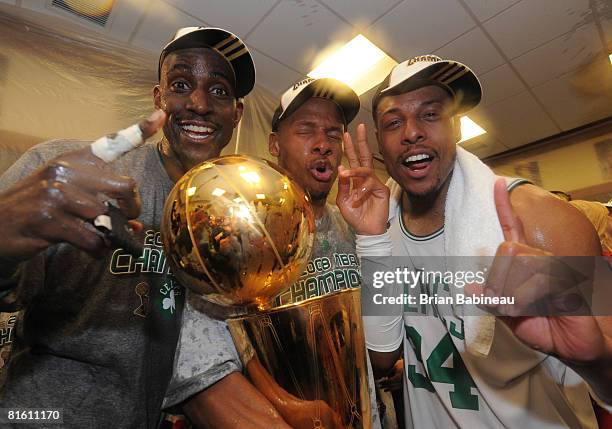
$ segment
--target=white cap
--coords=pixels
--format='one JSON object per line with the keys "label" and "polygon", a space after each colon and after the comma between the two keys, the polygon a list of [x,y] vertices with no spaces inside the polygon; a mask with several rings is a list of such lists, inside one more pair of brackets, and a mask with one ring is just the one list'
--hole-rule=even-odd
{"label": "white cap", "polygon": [[405,61],[395,66],[388,75],[378,87],[372,100],[372,108],[374,113],[380,99],[387,95],[396,95],[412,91],[424,86],[433,85],[440,86],[449,92],[457,104],[458,109],[457,113],[462,113],[474,107],[480,102],[482,91],[479,80],[469,67],[456,61],[450,60],[444,60],[434,55],[421,55]]}
{"label": "white cap", "polygon": [[323,98],[328,99],[336,103],[340,109],[346,126],[355,118],[360,108],[360,101],[358,95],[346,84],[338,80],[331,78],[320,78],[316,79],[308,77],[297,82],[284,92],[281,98],[280,103],[273,116],[272,121],[272,130],[276,132],[279,121],[284,118],[289,116],[303,104],[308,100],[312,98]]}

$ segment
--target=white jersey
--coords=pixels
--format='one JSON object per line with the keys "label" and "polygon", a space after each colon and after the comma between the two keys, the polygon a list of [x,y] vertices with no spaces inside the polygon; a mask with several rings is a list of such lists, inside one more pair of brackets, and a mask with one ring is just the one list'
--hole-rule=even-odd
{"label": "white jersey", "polygon": [[[597,424],[585,384],[576,373],[558,360],[526,347],[501,323],[497,323],[492,347],[488,357],[477,357],[465,352],[463,319],[453,314],[442,314],[432,305],[404,306],[403,320],[381,344],[398,344],[398,335],[403,337],[405,374],[404,381],[405,420],[407,428],[596,428]],[[407,263],[418,269],[444,271],[444,267],[428,266],[440,264],[441,258],[430,258],[444,255],[444,229],[425,237],[414,236],[404,227],[398,204],[398,212],[390,226],[394,256],[405,257]],[[443,284],[422,285],[429,294],[445,295],[449,288]]]}

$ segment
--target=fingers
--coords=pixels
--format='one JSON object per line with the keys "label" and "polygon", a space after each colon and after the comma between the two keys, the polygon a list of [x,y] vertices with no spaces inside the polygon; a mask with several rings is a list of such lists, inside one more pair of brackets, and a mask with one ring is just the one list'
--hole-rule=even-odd
{"label": "fingers", "polygon": [[365,124],[359,124],[357,128],[357,147],[353,142],[349,132],[344,133],[344,150],[348,160],[351,169],[359,167],[373,168],[373,161],[371,152],[367,142],[367,134]]}
{"label": "fingers", "polygon": [[343,166],[339,166],[338,169],[337,193],[337,203],[345,200],[349,197],[351,182],[350,177],[342,174],[346,170]]}
{"label": "fingers", "polygon": [[357,145],[358,147],[360,164],[362,167],[373,168],[373,164],[372,155],[369,147],[367,141],[367,135],[366,128],[365,124],[359,124],[357,128]]}
{"label": "fingers", "polygon": [[499,179],[495,182],[494,189],[494,198],[499,221],[503,232],[505,241],[508,241],[522,243],[526,243],[524,231],[522,223],[515,213],[511,204],[508,190],[504,179]]}
{"label": "fingers", "polygon": [[[110,198],[116,199],[120,208],[129,219],[137,218],[140,213],[141,203],[136,181],[129,177],[116,175],[104,170],[94,169],[89,166],[67,163],[60,159],[56,159],[45,167],[41,173],[51,198],[61,196],[62,202],[67,204],[71,200],[76,200],[75,205],[80,201],[86,201],[93,205],[91,198],[95,198],[98,193],[103,194]],[[54,195],[53,190],[62,190],[61,195]],[[89,194],[90,198],[85,198],[83,194]],[[105,213],[104,210],[97,214]],[[82,216],[86,219],[91,218]]]}
{"label": "fingers", "polygon": [[346,132],[344,134],[344,151],[349,163],[349,165],[351,168],[356,168],[360,166],[360,162],[354,145],[351,138],[350,133]]}
{"label": "fingers", "polygon": [[158,109],[153,112],[148,118],[139,122],[139,127],[142,133],[143,140],[147,139],[154,135],[164,124],[166,119],[166,115],[164,111]]}

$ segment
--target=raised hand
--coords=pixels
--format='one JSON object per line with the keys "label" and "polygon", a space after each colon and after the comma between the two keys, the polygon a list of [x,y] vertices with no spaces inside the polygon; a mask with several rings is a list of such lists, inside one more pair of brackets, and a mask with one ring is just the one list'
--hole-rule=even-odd
{"label": "raised hand", "polygon": [[[110,173],[104,169],[106,162],[92,152],[92,147],[88,146],[81,149],[64,154],[44,165],[29,176],[20,181],[0,195],[0,235],[3,239],[0,243],[0,258],[17,262],[31,257],[55,243],[66,242],[90,253],[97,253],[105,246],[101,236],[90,224],[91,220],[106,212],[106,206],[97,198],[97,194],[103,194],[110,198],[116,199],[123,213],[130,219],[136,218],[140,212],[140,198],[136,184],[131,178]],[[165,123],[165,114],[159,110],[138,124],[144,140],[153,135]]]}
{"label": "raised hand", "polygon": [[[500,179],[495,184],[495,202],[498,216],[503,232],[505,241],[499,246],[483,292],[489,296],[514,297],[516,302],[512,305],[489,306],[488,309],[499,315],[517,337],[532,348],[545,353],[554,355],[564,360],[579,363],[595,362],[605,354],[605,339],[595,318],[587,314],[580,299],[576,300],[578,295],[576,286],[588,279],[588,267],[577,265],[569,266],[567,259],[561,260],[550,253],[528,245],[522,223],[513,210],[504,179]],[[588,258],[582,258],[586,263]]]}
{"label": "raised hand", "polygon": [[353,143],[349,133],[344,134],[344,145],[345,153],[349,162],[350,169],[346,169],[342,166],[339,167],[338,182],[338,192],[336,202],[339,209],[344,218],[359,235],[375,235],[384,233],[387,228],[389,197],[389,189],[376,177],[373,167],[372,155],[368,146],[366,135],[366,129],[364,124],[360,124],[357,128],[357,148]]}

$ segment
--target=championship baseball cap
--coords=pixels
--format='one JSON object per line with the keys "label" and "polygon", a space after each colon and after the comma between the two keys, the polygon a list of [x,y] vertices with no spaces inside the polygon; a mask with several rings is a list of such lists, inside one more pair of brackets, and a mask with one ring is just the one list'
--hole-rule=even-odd
{"label": "championship baseball cap", "polygon": [[374,113],[381,98],[387,95],[396,95],[418,89],[424,86],[433,85],[439,86],[447,90],[456,101],[458,109],[457,113],[463,113],[476,106],[480,101],[482,94],[482,90],[479,80],[469,67],[456,61],[443,59],[434,55],[421,55],[407,60],[395,66],[388,75],[378,87],[372,100],[372,108]]}
{"label": "championship baseball cap", "polygon": [[356,116],[360,108],[360,101],[358,95],[346,84],[338,80],[331,78],[320,78],[316,79],[308,77],[297,82],[284,92],[281,98],[279,106],[275,111],[272,120],[272,131],[277,131],[278,123],[284,118],[289,116],[308,100],[312,98],[323,98],[328,99],[336,103],[342,112],[345,125],[348,125]]}
{"label": "championship baseball cap", "polygon": [[248,49],[244,43],[239,37],[228,31],[219,28],[209,27],[185,27],[178,30],[172,40],[162,49],[159,60],[158,73],[158,80],[161,76],[161,66],[167,54],[176,50],[200,47],[209,47],[214,49],[226,58],[230,64],[234,72],[236,84],[236,93],[237,97],[244,97],[253,89],[255,82],[255,66],[251,55]]}

